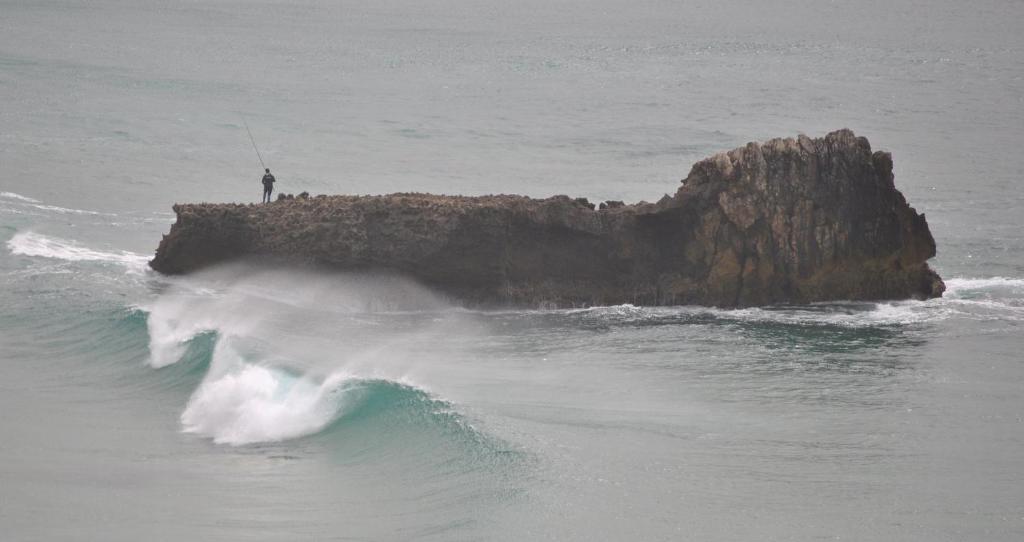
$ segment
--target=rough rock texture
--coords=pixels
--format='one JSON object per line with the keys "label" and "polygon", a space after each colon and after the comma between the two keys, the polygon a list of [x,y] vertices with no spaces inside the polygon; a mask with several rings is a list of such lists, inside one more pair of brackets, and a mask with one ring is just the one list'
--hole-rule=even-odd
{"label": "rough rock texture", "polygon": [[167,274],[185,273],[217,263],[240,258],[314,265],[343,270],[398,271],[474,305],[576,306],[606,304],[700,304],[727,307],[834,300],[868,300],[940,297],[945,285],[926,263],[937,251],[923,214],[916,213],[894,186],[890,153],[872,152],[868,141],[842,129],[817,140],[804,136],[753,144],[697,162],[675,195],[653,204],[622,205],[613,201],[598,210],[584,199],[559,196],[541,200],[509,195],[472,197],[408,194],[286,198],[267,205],[213,204],[176,204],[177,222],[163,239],[150,266]]}

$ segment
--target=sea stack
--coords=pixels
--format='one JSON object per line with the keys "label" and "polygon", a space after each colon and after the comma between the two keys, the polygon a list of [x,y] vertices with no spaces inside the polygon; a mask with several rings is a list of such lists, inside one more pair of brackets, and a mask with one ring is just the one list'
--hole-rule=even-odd
{"label": "sea stack", "polygon": [[731,307],[841,300],[921,299],[941,296],[945,284],[926,262],[937,252],[924,215],[916,212],[895,187],[890,153],[872,151],[868,140],[842,129],[817,140],[804,136],[755,143],[697,162],[674,195],[653,203],[594,205],[582,198],[562,196],[540,199],[509,195],[471,197],[412,194],[376,196],[329,196],[286,198],[270,204],[176,204],[177,221],[162,241],[150,266],[163,274],[182,274],[232,260],[315,266],[332,270],[401,273],[473,306],[527,306],[558,307],[620,304],[655,305],[695,304]]}

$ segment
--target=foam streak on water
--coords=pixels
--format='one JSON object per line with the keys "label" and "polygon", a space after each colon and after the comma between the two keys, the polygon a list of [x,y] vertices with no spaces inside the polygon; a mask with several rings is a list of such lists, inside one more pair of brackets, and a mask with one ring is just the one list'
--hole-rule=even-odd
{"label": "foam streak on water", "polygon": [[129,271],[135,273],[142,273],[147,269],[148,257],[126,251],[103,251],[91,249],[80,245],[74,241],[51,237],[31,232],[23,232],[17,234],[6,243],[11,254],[56,259],[74,262],[88,261],[118,264],[123,266]]}
{"label": "foam streak on water", "polygon": [[29,203],[41,203],[37,200],[11,192],[0,192],[0,198],[4,198]]}
{"label": "foam streak on water", "polygon": [[950,296],[959,296],[968,291],[986,290],[993,289],[1011,289],[1018,292],[1024,290],[1024,279],[1000,277],[984,278],[966,278],[958,277],[944,280],[947,287],[946,294]]}

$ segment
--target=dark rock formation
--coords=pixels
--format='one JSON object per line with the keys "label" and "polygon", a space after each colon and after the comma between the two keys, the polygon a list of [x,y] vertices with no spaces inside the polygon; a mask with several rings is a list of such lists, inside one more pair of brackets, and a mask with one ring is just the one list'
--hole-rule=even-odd
{"label": "dark rock formation", "polygon": [[280,199],[269,205],[209,204],[175,205],[178,220],[162,241],[150,266],[166,274],[186,273],[213,264],[239,258],[306,264],[344,270],[401,272],[469,303],[559,306],[614,304],[701,304],[727,307],[834,300],[868,300],[936,297],[944,291],[944,283],[925,263],[937,250],[924,216],[915,212],[894,185],[890,154],[871,151],[868,141],[844,129],[822,138],[777,139],[719,154],[695,164],[674,197],[666,197],[655,204],[620,205],[612,201],[596,212],[587,199],[558,196],[541,200],[509,195],[472,197],[407,194]]}

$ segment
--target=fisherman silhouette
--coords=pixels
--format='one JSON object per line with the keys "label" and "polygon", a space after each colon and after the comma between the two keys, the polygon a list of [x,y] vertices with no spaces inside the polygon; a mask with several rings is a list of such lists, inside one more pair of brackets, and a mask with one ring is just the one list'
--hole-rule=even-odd
{"label": "fisherman silhouette", "polygon": [[265,174],[262,179],[264,189],[263,194],[263,203],[269,203],[271,200],[271,195],[273,191],[273,184],[276,180],[270,172],[270,168],[265,168]]}

